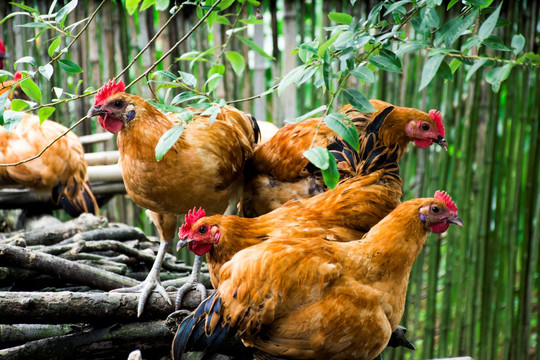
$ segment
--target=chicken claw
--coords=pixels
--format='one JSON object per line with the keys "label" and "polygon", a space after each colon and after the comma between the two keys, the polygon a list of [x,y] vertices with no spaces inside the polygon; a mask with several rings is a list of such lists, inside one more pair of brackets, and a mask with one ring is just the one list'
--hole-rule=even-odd
{"label": "chicken claw", "polygon": [[140,293],[139,303],[137,309],[137,318],[143,313],[146,302],[153,290],[157,290],[162,297],[166,299],[168,303],[172,305],[172,303],[167,292],[159,280],[159,275],[162,262],[168,247],[168,243],[161,241],[156,259],[149,273],[143,282],[133,287],[123,288],[111,290],[111,292],[130,293]]}
{"label": "chicken claw", "polygon": [[200,283],[200,273],[202,262],[202,256],[196,256],[193,266],[192,271],[186,283],[181,286],[178,290],[176,299],[175,304],[175,309],[178,310],[180,309],[182,299],[186,293],[192,290],[197,290],[201,295],[201,301],[206,298],[206,289],[204,285]]}

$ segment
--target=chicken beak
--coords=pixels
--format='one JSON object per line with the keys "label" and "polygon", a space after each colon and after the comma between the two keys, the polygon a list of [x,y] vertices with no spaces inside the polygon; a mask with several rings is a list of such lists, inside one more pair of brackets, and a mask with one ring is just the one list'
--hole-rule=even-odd
{"label": "chicken beak", "polygon": [[106,113],[106,112],[101,109],[101,106],[97,107],[93,107],[89,110],[87,114],[87,118],[90,118],[98,115],[102,115]]}
{"label": "chicken beak", "polygon": [[447,223],[451,223],[461,227],[463,226],[463,222],[461,218],[460,217],[456,215],[457,216],[450,217],[447,219]]}
{"label": "chicken beak", "polygon": [[190,243],[192,242],[192,240],[184,239],[180,239],[177,244],[177,251],[179,251]]}
{"label": "chicken beak", "polygon": [[440,134],[437,139],[433,139],[433,143],[434,142],[439,145],[445,150],[448,151],[448,144],[446,140]]}

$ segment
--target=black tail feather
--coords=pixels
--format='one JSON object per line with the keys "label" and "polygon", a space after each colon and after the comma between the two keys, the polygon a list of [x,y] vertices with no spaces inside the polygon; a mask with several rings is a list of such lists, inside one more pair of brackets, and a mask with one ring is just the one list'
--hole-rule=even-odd
{"label": "black tail feather", "polygon": [[[53,202],[57,204],[59,203],[66,212],[72,217],[78,217],[80,214],[85,212],[99,215],[99,208],[89,182],[86,182],[81,185],[74,181],[73,190],[60,184],[53,188],[51,197]],[[75,192],[79,189],[78,193]]]}
{"label": "black tail feather", "polygon": [[211,321],[213,316],[220,316],[221,306],[221,300],[215,293],[202,302],[196,310],[182,321],[176,333],[173,341],[172,352],[173,359],[179,360],[185,352],[194,351],[203,351],[207,353],[213,352],[218,345],[225,339],[229,331],[229,325],[220,320],[212,333],[206,333],[210,330],[206,325]]}
{"label": "black tail feather", "polygon": [[261,132],[260,128],[256,119],[253,115],[249,114],[247,116],[249,117],[253,124],[253,128],[254,132],[255,143],[259,143],[259,142],[261,139]]}

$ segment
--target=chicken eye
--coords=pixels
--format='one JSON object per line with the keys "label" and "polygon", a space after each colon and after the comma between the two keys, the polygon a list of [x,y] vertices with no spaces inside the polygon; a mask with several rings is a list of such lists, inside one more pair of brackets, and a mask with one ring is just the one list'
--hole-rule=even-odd
{"label": "chicken eye", "polygon": [[425,131],[428,131],[430,129],[430,125],[426,123],[422,123],[421,125],[421,129]]}
{"label": "chicken eye", "polygon": [[431,211],[434,213],[438,213],[440,210],[438,206],[433,205],[431,208]]}
{"label": "chicken eye", "polygon": [[205,234],[207,231],[207,227],[203,225],[204,226],[200,226],[198,229],[198,232],[201,234]]}
{"label": "chicken eye", "polygon": [[117,108],[121,108],[123,104],[123,101],[121,100],[116,100],[113,104],[113,106]]}

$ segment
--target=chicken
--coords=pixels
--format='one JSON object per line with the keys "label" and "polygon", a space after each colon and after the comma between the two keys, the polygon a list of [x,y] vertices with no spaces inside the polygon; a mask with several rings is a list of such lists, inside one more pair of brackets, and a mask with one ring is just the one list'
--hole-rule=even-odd
{"label": "chicken", "polygon": [[236,254],[220,271],[220,283],[215,293],[201,303],[199,307],[181,323],[174,339],[172,351],[174,359],[179,359],[184,352],[192,350],[211,350],[229,334],[239,336],[245,345],[275,356],[299,359],[360,359],[371,360],[384,349],[403,314],[410,271],[430,232],[441,233],[447,230],[450,224],[463,225],[455,204],[445,192],[437,191],[433,198],[422,198],[403,202],[371,229],[361,240],[342,243],[324,240],[321,236],[308,236],[296,238],[277,236],[257,245],[249,247]]}
{"label": "chicken", "polygon": [[[316,134],[315,145],[331,148],[340,137],[323,123],[317,131],[321,118],[303,121],[299,123],[286,125],[270,140],[256,149],[247,171],[247,180],[240,207],[241,216],[254,217],[267,213],[291,199],[313,196],[326,190],[318,171],[303,154],[311,145]],[[433,110],[427,113],[412,108],[396,107],[380,129],[380,142],[386,146],[399,145],[398,162],[410,141],[420,148],[428,147],[435,142],[447,150],[447,143],[444,137],[445,133],[440,112]],[[394,105],[378,100],[371,100],[371,104],[376,108],[378,112],[368,114],[360,112],[350,105],[345,106],[339,111],[348,116],[356,126],[361,140],[365,133],[366,128],[383,109]],[[308,187],[304,180],[315,175],[318,181],[315,187],[311,180]],[[340,168],[340,175],[342,179],[352,175]]]}
{"label": "chicken", "polygon": [[253,218],[244,218],[231,215],[217,215],[206,217],[203,209],[186,214],[185,222],[179,232],[180,240],[178,246],[188,245],[189,249],[197,255],[207,254],[210,277],[215,289],[220,281],[218,276],[221,266],[241,250],[272,237],[295,238],[314,236],[336,241],[350,241],[360,238],[400,203],[402,182],[398,174],[397,154],[399,153],[399,145],[388,149],[385,145],[374,147],[378,142],[377,131],[393,108],[389,107],[380,113],[367,130],[366,135],[362,143],[358,161],[357,176],[344,180],[333,189],[313,197],[290,201],[269,213]]}
{"label": "chicken", "polygon": [[[69,132],[53,144],[39,157],[16,166],[0,167],[0,176],[36,190],[50,192],[52,201],[56,204],[60,204],[70,216],[75,217],[84,212],[99,214],[99,208],[88,181],[87,166],[82,145],[78,138],[73,132]],[[5,164],[18,162],[36,155],[57,137],[67,131],[66,127],[54,121],[46,120],[40,125],[40,120],[38,116],[26,113],[17,127],[8,132],[2,127],[0,131],[0,163]],[[21,79],[21,74],[17,73],[14,80],[2,84],[0,94],[9,91],[12,84]],[[28,99],[18,86],[13,92],[13,98]]]}
{"label": "chicken", "polygon": [[[229,204],[237,201],[242,189],[242,174],[245,161],[250,158],[258,135],[258,129],[253,118],[230,106],[224,106],[211,126],[208,116],[202,116],[200,110],[192,109],[194,119],[188,123],[180,137],[160,161],[156,161],[155,150],[159,140],[166,131],[181,123],[173,114],[165,114],[141,98],[124,92],[125,86],[123,82],[110,81],[96,94],[94,106],[88,112],[89,117],[98,116],[99,123],[107,131],[118,134],[117,141],[123,178],[128,195],[140,206],[148,209],[147,213],[159,232],[160,245],[155,262],[145,281],[135,288],[116,290],[141,292],[137,314],[142,313],[147,298],[154,288],[169,301],[168,296],[159,280],[159,272],[163,258],[176,232],[178,215],[185,214],[194,206],[204,206],[210,214],[224,213]],[[205,288],[196,282],[200,269],[200,257],[197,257],[190,282],[179,290],[179,297],[194,286],[205,296]]]}

